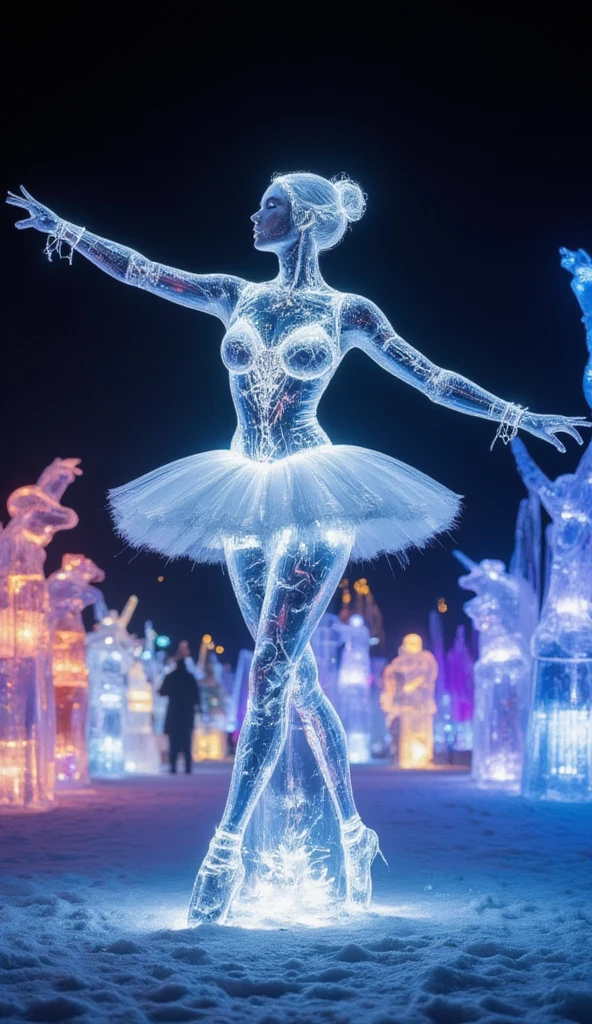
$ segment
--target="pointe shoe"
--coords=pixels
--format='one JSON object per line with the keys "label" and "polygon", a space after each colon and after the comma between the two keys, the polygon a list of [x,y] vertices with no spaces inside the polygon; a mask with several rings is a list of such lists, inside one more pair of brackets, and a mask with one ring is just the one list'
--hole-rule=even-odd
{"label": "pointe shoe", "polygon": [[230,833],[223,829],[218,829],[211,842],[206,856],[197,875],[188,911],[188,927],[196,927],[204,923],[224,923],[233,900],[244,881],[245,871],[241,856],[242,836]]}
{"label": "pointe shoe", "polygon": [[358,817],[353,823],[344,825],[343,832],[343,843],[346,878],[346,898],[349,903],[360,909],[368,909],[371,900],[372,890],[371,867],[375,858],[380,852],[377,833],[363,824]]}

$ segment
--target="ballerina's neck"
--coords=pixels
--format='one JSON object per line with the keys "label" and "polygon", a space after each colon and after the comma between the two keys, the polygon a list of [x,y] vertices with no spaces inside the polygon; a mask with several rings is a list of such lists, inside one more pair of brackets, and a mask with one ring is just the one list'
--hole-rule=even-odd
{"label": "ballerina's neck", "polygon": [[310,230],[300,233],[298,240],[291,246],[278,254],[279,268],[277,280],[280,286],[294,290],[315,289],[328,287],[322,276],[319,265],[318,249]]}

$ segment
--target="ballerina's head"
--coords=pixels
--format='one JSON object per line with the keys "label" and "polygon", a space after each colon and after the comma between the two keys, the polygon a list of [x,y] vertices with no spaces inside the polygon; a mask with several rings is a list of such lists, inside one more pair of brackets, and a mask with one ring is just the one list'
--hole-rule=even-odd
{"label": "ballerina's head", "polygon": [[360,219],[364,213],[366,202],[364,194],[356,183],[345,177],[330,180],[316,174],[304,172],[277,175],[262,197],[260,208],[252,217],[255,248],[261,251],[270,251],[279,255],[299,243],[306,237],[313,241],[318,252],[332,248],[342,239],[349,223]]}

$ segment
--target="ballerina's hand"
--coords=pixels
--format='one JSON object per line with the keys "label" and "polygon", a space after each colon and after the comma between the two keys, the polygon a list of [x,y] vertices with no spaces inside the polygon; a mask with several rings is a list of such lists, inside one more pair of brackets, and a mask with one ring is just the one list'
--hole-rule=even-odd
{"label": "ballerina's hand", "polygon": [[47,234],[53,234],[61,219],[47,207],[35,200],[21,184],[20,188],[22,196],[9,192],[6,201],[9,205],[16,206],[28,212],[29,217],[15,222],[15,227],[20,230],[32,228]]}
{"label": "ballerina's hand", "polygon": [[561,452],[566,452],[564,444],[554,435],[558,433],[567,433],[576,440],[580,446],[584,443],[578,429],[592,427],[592,423],[583,417],[568,417],[557,415],[534,414],[527,411],[522,418],[520,424],[521,428],[538,437],[551,443]]}

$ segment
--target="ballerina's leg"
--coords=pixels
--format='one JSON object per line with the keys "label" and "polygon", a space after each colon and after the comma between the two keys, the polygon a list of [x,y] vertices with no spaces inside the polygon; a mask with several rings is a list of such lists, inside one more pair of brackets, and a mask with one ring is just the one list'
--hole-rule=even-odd
{"label": "ballerina's leg", "polygon": [[344,532],[332,531],[330,537],[320,532],[315,538],[294,528],[283,532],[267,560],[267,574],[262,573],[262,559],[256,549],[252,559],[244,559],[244,573],[239,582],[241,594],[251,585],[256,590],[248,609],[252,609],[265,581],[265,588],[250,675],[248,704],[237,747],[229,793],[222,820],[197,877],[189,911],[189,924],[197,924],[207,920],[223,920],[242,881],[243,873],[240,849],[243,835],[256,805],[276,766],[286,739],[289,721],[289,707],[296,666],[339,583],[351,552],[351,536]]}

